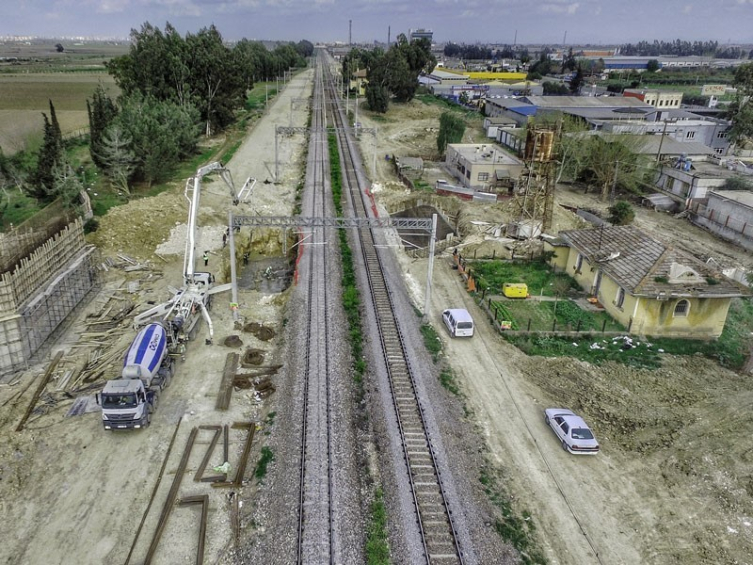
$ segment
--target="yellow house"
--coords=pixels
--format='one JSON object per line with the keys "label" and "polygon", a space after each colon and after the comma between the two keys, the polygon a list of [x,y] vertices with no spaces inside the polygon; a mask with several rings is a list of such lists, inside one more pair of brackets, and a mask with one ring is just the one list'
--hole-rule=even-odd
{"label": "yellow house", "polygon": [[365,91],[368,84],[367,73],[367,69],[359,69],[354,71],[351,77],[349,82],[349,86],[350,92],[356,94],[361,97],[365,97]]}
{"label": "yellow house", "polygon": [[626,327],[631,334],[699,339],[717,339],[723,331],[730,303],[733,298],[751,296],[750,289],[732,280],[690,255],[657,241],[633,226],[606,226],[598,228],[560,232],[557,240],[545,242],[545,249],[553,252],[550,264],[574,277],[581,287],[594,296],[610,315]]}

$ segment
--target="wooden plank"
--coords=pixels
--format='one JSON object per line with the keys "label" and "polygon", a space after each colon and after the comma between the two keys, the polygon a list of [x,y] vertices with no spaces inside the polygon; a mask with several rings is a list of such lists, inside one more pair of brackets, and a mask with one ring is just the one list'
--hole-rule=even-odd
{"label": "wooden plank", "polygon": [[238,353],[229,353],[226,358],[224,370],[216,403],[216,410],[228,410],[232,393],[233,382],[240,358]]}
{"label": "wooden plank", "polygon": [[55,356],[48,367],[37,389],[34,394],[30,403],[23,417],[14,431],[18,432],[22,431],[28,418],[31,414],[41,394],[45,388],[55,368],[60,360],[62,360],[63,352],[61,349]]}

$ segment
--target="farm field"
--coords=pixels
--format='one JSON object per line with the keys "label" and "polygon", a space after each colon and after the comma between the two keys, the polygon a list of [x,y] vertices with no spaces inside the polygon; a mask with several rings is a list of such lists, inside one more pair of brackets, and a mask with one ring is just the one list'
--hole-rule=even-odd
{"label": "farm field", "polygon": [[0,149],[4,154],[9,155],[34,145],[42,138],[43,117],[41,112],[49,113],[49,100],[53,102],[62,132],[70,135],[89,126],[85,103],[100,83],[111,96],[116,97],[119,92],[112,77],[105,70],[104,62],[127,51],[129,42],[113,43],[93,43],[81,44],[59,40],[66,51],[57,54],[55,45],[59,42],[50,40],[33,42],[0,42]]}
{"label": "farm field", "polygon": [[0,74],[0,149],[8,156],[26,147],[36,139],[41,139],[43,122],[42,112],[49,114],[49,100],[53,103],[60,126],[64,135],[73,133],[89,126],[86,108],[86,100],[91,97],[98,84],[102,84],[106,91],[115,98],[119,91],[111,76],[105,73],[68,73]]}

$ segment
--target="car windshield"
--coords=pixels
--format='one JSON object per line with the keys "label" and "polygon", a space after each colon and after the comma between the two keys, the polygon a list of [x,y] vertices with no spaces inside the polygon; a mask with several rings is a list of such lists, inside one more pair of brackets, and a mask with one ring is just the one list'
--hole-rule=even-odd
{"label": "car windshield", "polygon": [[595,439],[592,433],[589,429],[585,428],[574,428],[571,435],[573,439],[586,440]]}
{"label": "car windshield", "polygon": [[457,327],[459,329],[472,329],[474,323],[470,322],[458,322]]}
{"label": "car windshield", "polygon": [[102,401],[103,408],[129,408],[137,406],[135,394],[124,394],[122,395],[104,395]]}

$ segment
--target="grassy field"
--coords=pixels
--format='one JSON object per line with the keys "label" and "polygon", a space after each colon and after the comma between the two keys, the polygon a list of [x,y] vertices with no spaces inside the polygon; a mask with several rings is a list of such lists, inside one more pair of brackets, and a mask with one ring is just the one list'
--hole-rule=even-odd
{"label": "grassy field", "polygon": [[117,97],[119,91],[112,78],[105,70],[105,61],[128,52],[128,43],[98,43],[76,44],[72,42],[60,41],[65,50],[62,54],[56,52],[55,45],[59,41],[35,42],[10,42],[0,43],[0,57],[5,59],[0,64],[0,150],[9,155],[26,148],[33,148],[42,138],[42,112],[49,114],[49,100],[55,106],[57,117],[64,135],[74,134],[88,127],[86,100],[91,97],[98,84],[102,84],[111,97]]}
{"label": "grassy field", "polygon": [[499,312],[498,319],[508,319],[513,322],[513,329],[536,331],[568,330],[588,332],[613,331],[621,331],[625,329],[604,312],[593,312],[584,310],[572,301],[566,299],[541,301],[534,299],[525,300],[521,299],[504,299],[497,301],[492,301],[491,308]]}
{"label": "grassy field", "polygon": [[119,90],[110,75],[99,73],[38,73],[34,74],[0,74],[0,148],[7,156],[27,147],[33,147],[35,142],[41,139],[43,122],[42,112],[49,114],[49,100],[53,103],[60,126],[64,135],[73,133],[88,127],[88,118],[86,110],[86,100],[91,97],[98,84],[102,84],[111,97],[117,97]]}

